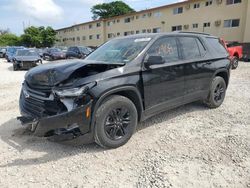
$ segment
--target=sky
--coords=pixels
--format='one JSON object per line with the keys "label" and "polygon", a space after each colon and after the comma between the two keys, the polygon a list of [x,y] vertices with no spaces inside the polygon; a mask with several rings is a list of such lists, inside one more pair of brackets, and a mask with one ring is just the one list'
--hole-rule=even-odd
{"label": "sky", "polygon": [[[100,3],[107,3],[113,0],[0,0],[0,29],[10,29],[11,32],[20,35],[23,33],[23,28],[33,25],[36,26],[51,26],[55,29],[57,29],[89,21],[91,21],[92,14],[90,10],[93,5]],[[183,0],[122,0],[126,3],[131,7],[137,11],[164,5],[174,3]]]}

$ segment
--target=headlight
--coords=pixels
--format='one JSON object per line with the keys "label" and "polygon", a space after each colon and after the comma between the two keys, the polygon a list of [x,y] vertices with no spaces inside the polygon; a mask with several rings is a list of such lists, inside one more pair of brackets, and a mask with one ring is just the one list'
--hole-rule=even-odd
{"label": "headlight", "polygon": [[96,84],[96,82],[93,82],[78,88],[67,89],[61,90],[54,90],[53,92],[60,97],[77,97],[82,95],[88,91],[89,89],[93,88]]}

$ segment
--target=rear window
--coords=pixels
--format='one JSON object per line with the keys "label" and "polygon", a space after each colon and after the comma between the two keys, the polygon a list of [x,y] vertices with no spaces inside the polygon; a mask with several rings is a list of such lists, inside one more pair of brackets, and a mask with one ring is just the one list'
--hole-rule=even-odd
{"label": "rear window", "polygon": [[218,38],[207,38],[208,43],[211,45],[214,50],[215,51],[219,54],[226,55],[228,54],[227,50],[225,48]]}

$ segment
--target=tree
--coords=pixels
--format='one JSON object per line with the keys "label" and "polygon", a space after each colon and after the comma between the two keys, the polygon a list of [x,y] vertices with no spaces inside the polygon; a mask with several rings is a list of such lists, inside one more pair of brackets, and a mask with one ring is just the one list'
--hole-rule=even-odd
{"label": "tree", "polygon": [[114,1],[114,2],[98,4],[92,7],[91,10],[93,17],[92,17],[94,20],[99,19],[104,19],[116,16],[123,15],[129,13],[135,12],[135,10],[130,7],[130,6],[125,3],[121,1]]}
{"label": "tree", "polygon": [[17,36],[13,34],[9,33],[4,33],[6,34],[1,34],[0,37],[0,46],[14,46],[19,45],[21,44],[20,37]]}
{"label": "tree", "polygon": [[33,26],[29,27],[24,30],[24,34],[22,35],[21,36],[22,43],[26,46],[31,47],[38,47],[36,48],[45,47],[49,47],[53,46],[56,40],[56,32],[50,27],[44,28],[46,27],[40,26],[42,27],[36,27]]}

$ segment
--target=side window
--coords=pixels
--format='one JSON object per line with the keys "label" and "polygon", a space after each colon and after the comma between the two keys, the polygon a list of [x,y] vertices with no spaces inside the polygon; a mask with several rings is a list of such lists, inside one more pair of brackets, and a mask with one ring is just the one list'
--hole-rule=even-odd
{"label": "side window", "polygon": [[161,38],[156,41],[150,48],[147,53],[150,56],[161,56],[164,58],[165,62],[171,62],[178,61],[179,59],[179,57],[178,52],[176,39],[173,37],[168,37],[164,38]]}
{"label": "side window", "polygon": [[201,56],[204,56],[206,54],[206,50],[203,45],[199,39],[196,39],[197,43],[198,44]]}
{"label": "side window", "polygon": [[193,59],[200,58],[201,56],[199,48],[197,41],[197,39],[192,37],[179,37],[179,40],[182,47],[182,51],[183,53],[184,59]]}

